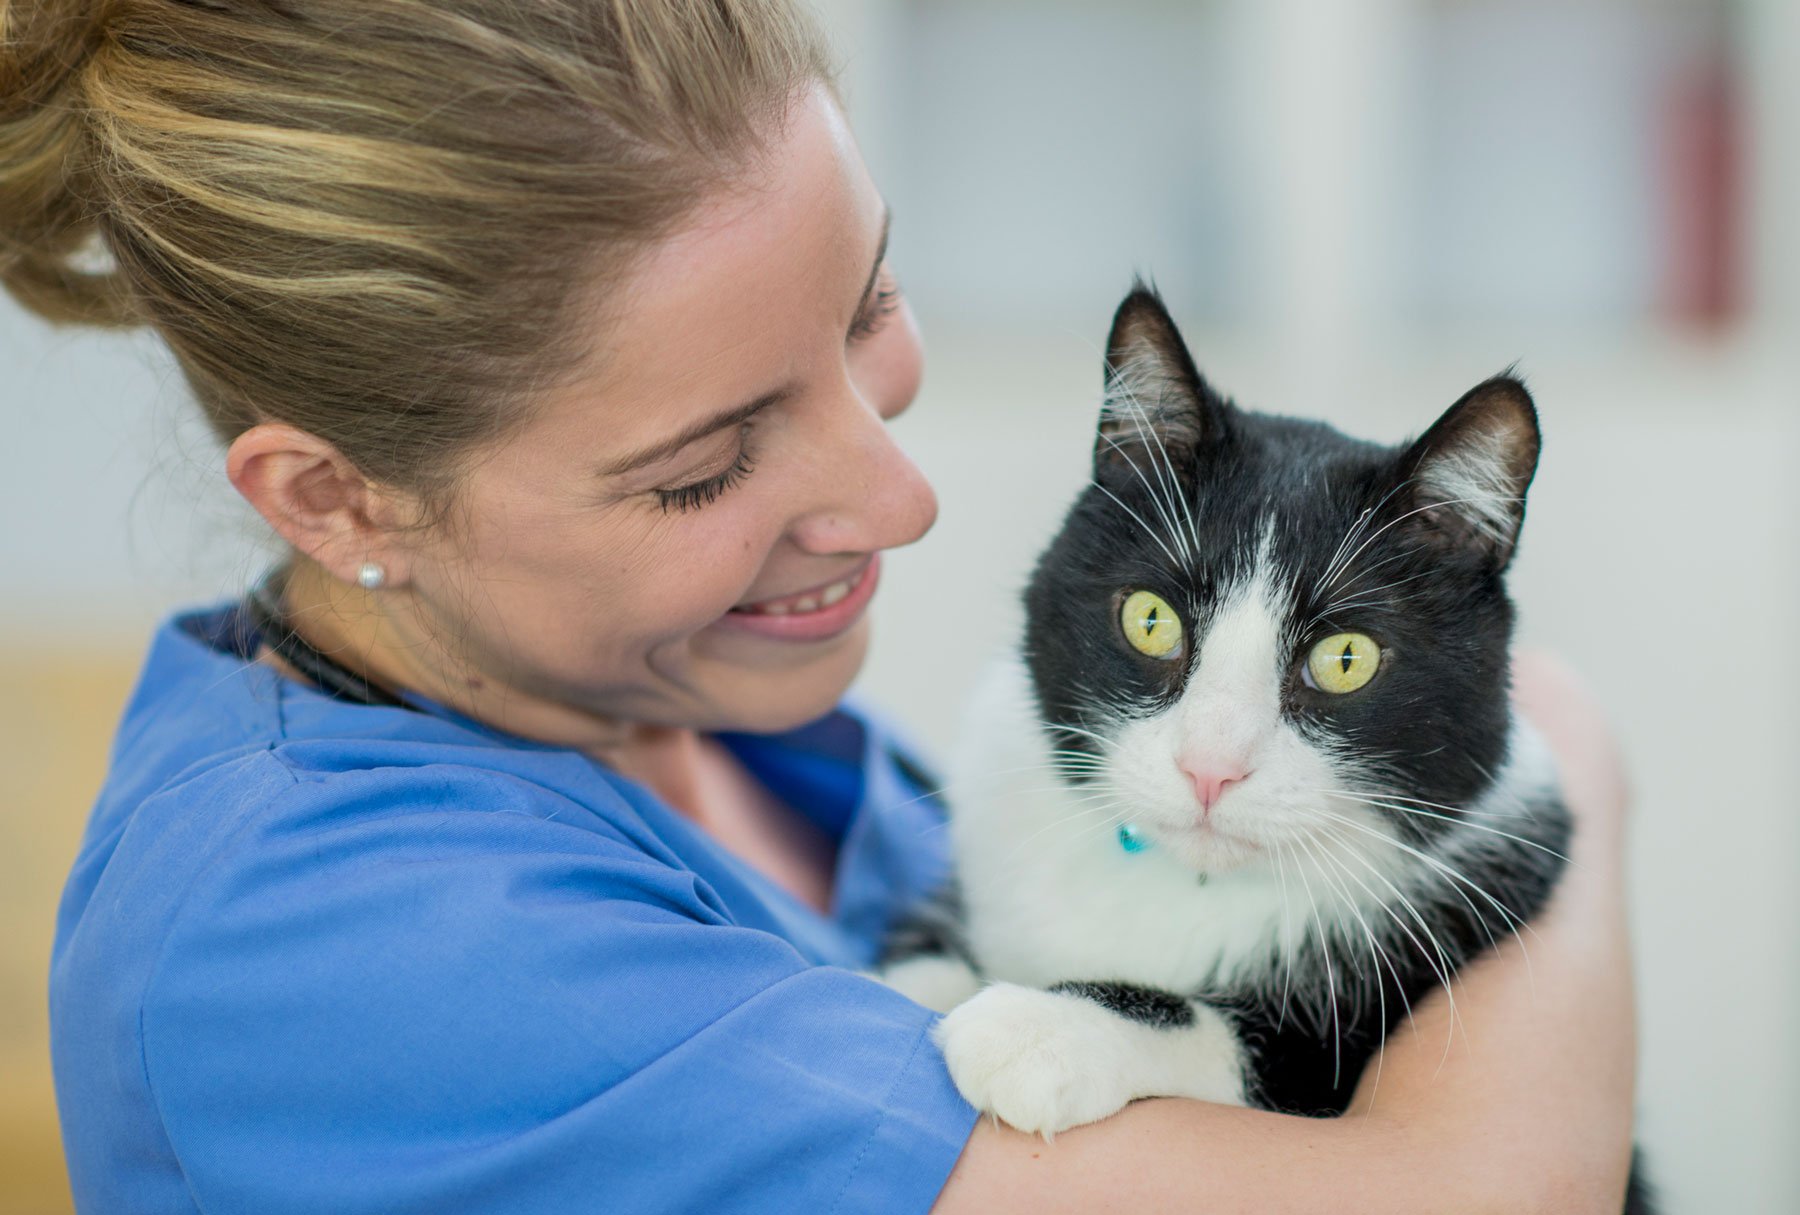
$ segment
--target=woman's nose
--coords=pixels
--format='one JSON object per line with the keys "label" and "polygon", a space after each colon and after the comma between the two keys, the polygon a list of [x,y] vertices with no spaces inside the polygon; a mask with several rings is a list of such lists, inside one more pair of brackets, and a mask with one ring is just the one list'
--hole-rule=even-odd
{"label": "woman's nose", "polygon": [[935,522],[938,506],[934,490],[911,458],[895,442],[885,422],[873,407],[860,401],[846,402],[835,412],[841,420],[837,442],[822,446],[815,482],[820,488],[816,501],[798,520],[791,533],[795,542],[806,551],[822,555],[855,552],[870,552],[909,544],[921,538]]}

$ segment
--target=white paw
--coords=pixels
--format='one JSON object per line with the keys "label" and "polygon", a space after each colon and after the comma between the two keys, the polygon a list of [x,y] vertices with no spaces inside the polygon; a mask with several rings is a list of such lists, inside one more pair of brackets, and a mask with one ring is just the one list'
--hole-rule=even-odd
{"label": "white paw", "polygon": [[895,964],[876,974],[876,978],[918,1003],[937,1012],[948,1012],[980,990],[982,981],[967,964],[959,959],[936,955],[921,955]]}
{"label": "white paw", "polygon": [[1121,1030],[1130,1028],[1120,1017],[1081,997],[1000,983],[988,986],[956,1008],[934,1027],[934,1038],[943,1050],[950,1074],[967,1101],[1019,1129],[1049,1137],[1062,1130],[1104,1118],[1119,1110],[1134,1097],[1128,1078],[1134,1070],[1120,1054],[1129,1047]]}

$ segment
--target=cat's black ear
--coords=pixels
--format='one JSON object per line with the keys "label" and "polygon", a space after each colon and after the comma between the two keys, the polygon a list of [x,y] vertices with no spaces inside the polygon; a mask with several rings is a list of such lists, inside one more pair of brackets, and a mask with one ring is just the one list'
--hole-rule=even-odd
{"label": "cat's black ear", "polygon": [[1526,494],[1538,466],[1541,438],[1535,406],[1523,383],[1507,373],[1476,386],[1455,403],[1406,453],[1401,464],[1408,489],[1407,508],[1420,529],[1442,540],[1479,553],[1501,570],[1511,559],[1524,518]]}
{"label": "cat's black ear", "polygon": [[1208,391],[1169,313],[1155,290],[1139,282],[1116,310],[1108,342],[1104,380],[1105,394],[1099,420],[1095,451],[1096,472],[1130,463],[1145,471],[1164,456],[1181,468],[1219,425]]}

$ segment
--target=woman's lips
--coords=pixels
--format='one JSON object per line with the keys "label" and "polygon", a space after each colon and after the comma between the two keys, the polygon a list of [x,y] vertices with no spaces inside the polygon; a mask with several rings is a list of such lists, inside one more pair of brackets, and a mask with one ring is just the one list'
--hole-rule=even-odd
{"label": "woman's lips", "polygon": [[873,595],[878,581],[879,555],[872,555],[861,569],[843,579],[783,598],[760,601],[731,609],[720,621],[722,625],[781,640],[812,641],[828,639],[845,631],[857,620]]}

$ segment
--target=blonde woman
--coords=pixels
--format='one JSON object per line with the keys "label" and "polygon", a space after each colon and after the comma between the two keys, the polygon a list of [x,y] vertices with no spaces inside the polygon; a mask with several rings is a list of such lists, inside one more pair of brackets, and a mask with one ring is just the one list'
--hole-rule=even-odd
{"label": "blonde woman", "polygon": [[882,551],[921,539],[936,514],[932,491],[884,430],[919,385],[920,339],[885,257],[888,213],[844,123],[818,31],[784,0],[0,0],[0,277],[19,302],[54,321],[156,328],[228,453],[229,479],[291,551],[245,598],[173,614],[155,634],[62,905],[51,985],[55,1072],[74,1192],[82,1212],[372,1212],[1617,1211],[1629,1143],[1632,1017],[1617,863],[1621,798],[1606,736],[1554,667],[1529,666],[1522,685],[1562,752],[1584,825],[1580,858],[1531,958],[1491,958],[1466,974],[1459,1002],[1472,1032],[1445,1063],[1440,1002],[1386,1052],[1379,1102],[1329,1122],[1159,1099],[1045,1143],[975,1119],[927,1035],[934,1014],[861,975],[894,911],[942,875],[940,810],[887,726],[840,702],[863,657]]}

